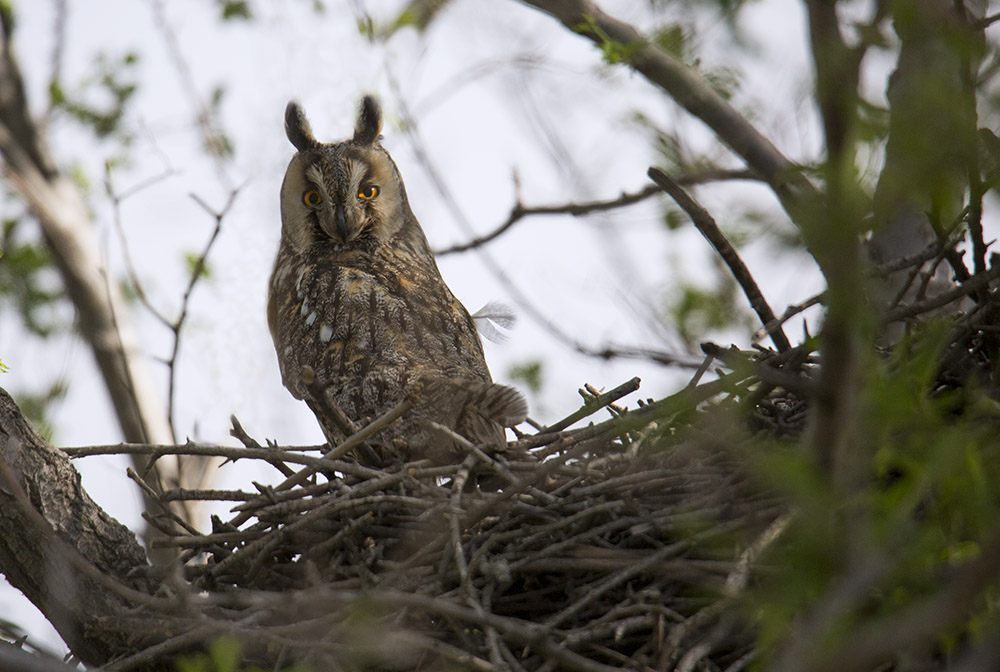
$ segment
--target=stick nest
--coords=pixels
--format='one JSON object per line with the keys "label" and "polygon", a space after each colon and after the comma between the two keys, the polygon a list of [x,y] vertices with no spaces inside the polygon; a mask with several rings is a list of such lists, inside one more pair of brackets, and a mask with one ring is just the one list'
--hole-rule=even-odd
{"label": "stick nest", "polygon": [[[731,603],[747,583],[751,559],[781,521],[781,505],[755,485],[733,457],[678,434],[664,416],[694,406],[701,388],[627,411],[612,401],[638,387],[637,378],[603,396],[588,386],[584,407],[561,423],[511,442],[506,456],[490,457],[471,447],[465,462],[437,467],[421,461],[371,470],[350,459],[307,458],[307,452],[260,447],[233,424],[251,454],[271,454],[270,462],[290,473],[285,463],[292,454],[305,468],[276,487],[257,486],[258,492],[186,492],[170,498],[242,500],[232,521],[215,520],[211,535],[172,533],[162,544],[181,548],[187,580],[217,601],[222,629],[241,638],[251,658],[268,665],[301,660],[320,670],[360,666],[390,669],[441,669],[443,665],[484,670],[611,669],[741,669],[752,660],[753,635]],[[578,429],[562,429],[605,407],[612,413],[610,420]]]}

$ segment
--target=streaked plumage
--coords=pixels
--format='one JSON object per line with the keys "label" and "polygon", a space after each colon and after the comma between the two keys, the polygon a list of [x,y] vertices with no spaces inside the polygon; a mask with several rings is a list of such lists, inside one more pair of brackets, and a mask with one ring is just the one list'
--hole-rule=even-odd
{"label": "streaked plumage", "polygon": [[382,114],[373,97],[363,98],[353,139],[327,145],[316,141],[299,105],[290,102],[286,111],[286,134],[298,151],[289,164],[281,189],[282,236],[269,288],[268,320],[284,383],[294,396],[310,404],[331,444],[341,441],[344,434],[313,394],[319,390],[357,424],[375,418],[396,405],[409,392],[416,392],[417,406],[389,430],[393,452],[406,459],[429,457],[438,461],[459,455],[457,443],[428,428],[428,420],[445,425],[472,441],[500,449],[505,443],[503,427],[523,422],[528,410],[523,398],[515,389],[492,382],[472,317],[443,282],[422,229],[409,207],[403,182],[391,157],[378,142]]}

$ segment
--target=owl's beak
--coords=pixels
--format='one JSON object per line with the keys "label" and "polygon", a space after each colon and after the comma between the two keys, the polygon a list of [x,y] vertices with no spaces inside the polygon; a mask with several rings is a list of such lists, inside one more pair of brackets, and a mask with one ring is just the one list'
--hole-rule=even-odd
{"label": "owl's beak", "polygon": [[342,203],[337,203],[335,210],[335,221],[337,229],[341,239],[346,242],[348,239],[348,232],[345,211],[344,207]]}

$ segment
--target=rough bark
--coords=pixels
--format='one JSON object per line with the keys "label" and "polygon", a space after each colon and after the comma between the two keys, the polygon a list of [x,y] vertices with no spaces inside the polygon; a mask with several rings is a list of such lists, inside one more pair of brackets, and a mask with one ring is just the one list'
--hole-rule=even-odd
{"label": "rough bark", "polygon": [[7,393],[0,388],[0,569],[9,583],[20,590],[50,621],[74,654],[89,665],[100,665],[125,652],[137,650],[171,629],[163,617],[134,607],[151,598],[141,577],[149,566],[145,553],[130,530],[106,514],[83,490],[79,475],[65,454],[46,443],[33,429]]}

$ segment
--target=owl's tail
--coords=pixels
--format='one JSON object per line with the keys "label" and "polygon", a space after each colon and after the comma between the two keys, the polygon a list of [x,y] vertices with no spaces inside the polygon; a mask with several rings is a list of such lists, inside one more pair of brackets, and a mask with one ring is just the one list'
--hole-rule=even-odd
{"label": "owl's tail", "polygon": [[484,443],[499,448],[506,444],[503,427],[512,427],[524,421],[528,413],[527,403],[521,393],[509,386],[477,379],[433,377],[420,381],[420,398],[415,413],[451,428],[474,443]]}
{"label": "owl's tail", "polygon": [[528,407],[526,401],[519,391],[512,387],[497,383],[484,384],[477,400],[473,402],[482,414],[504,427],[512,427],[526,420],[528,413]]}

